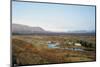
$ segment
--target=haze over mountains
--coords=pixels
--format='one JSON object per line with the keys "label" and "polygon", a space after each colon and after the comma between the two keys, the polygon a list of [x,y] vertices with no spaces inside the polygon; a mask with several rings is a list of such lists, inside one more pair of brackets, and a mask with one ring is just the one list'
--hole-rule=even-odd
{"label": "haze over mountains", "polygon": [[57,32],[47,31],[40,27],[31,27],[26,25],[18,24],[12,24],[12,33],[15,34],[46,34],[50,35],[48,34],[52,35],[50,34],[56,35],[61,34],[59,35],[64,34],[62,35],[69,34],[77,34],[75,33],[82,34],[90,34],[94,35],[95,33],[95,31],[87,31],[83,30],[79,31],[75,31],[63,32]]}

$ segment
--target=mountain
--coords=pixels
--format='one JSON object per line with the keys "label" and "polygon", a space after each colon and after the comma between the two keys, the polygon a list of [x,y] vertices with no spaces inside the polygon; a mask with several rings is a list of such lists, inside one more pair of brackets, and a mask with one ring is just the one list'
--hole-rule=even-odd
{"label": "mountain", "polygon": [[23,34],[29,34],[36,33],[40,33],[47,32],[45,30],[40,27],[32,27],[24,25],[18,24],[12,24],[12,33]]}
{"label": "mountain", "polygon": [[95,30],[78,30],[76,31],[68,31],[68,33],[95,33]]}
{"label": "mountain", "polygon": [[12,24],[12,33],[15,34],[33,34],[46,35],[96,35],[95,31],[88,31],[84,30],[76,31],[62,32],[57,32],[47,31],[40,27],[31,27],[26,25],[16,24]]}

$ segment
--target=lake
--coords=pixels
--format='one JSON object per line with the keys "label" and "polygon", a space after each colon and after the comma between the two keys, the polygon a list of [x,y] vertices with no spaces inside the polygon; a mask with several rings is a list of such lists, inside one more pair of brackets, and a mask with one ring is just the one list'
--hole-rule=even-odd
{"label": "lake", "polygon": [[48,48],[57,48],[61,49],[68,50],[81,51],[85,51],[81,48],[62,48],[56,45],[58,44],[54,43],[48,43]]}

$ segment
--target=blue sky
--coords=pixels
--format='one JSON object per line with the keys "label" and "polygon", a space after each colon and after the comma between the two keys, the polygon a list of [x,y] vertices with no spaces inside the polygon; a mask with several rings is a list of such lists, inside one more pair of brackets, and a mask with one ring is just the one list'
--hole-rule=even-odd
{"label": "blue sky", "polygon": [[22,2],[13,2],[12,5],[12,23],[21,24],[28,25],[34,27],[40,27],[46,30],[51,31],[60,32],[75,31],[85,30],[89,31],[91,30],[95,30],[95,7],[93,6],[86,6],[70,5],[66,5],[54,4],[38,3]]}

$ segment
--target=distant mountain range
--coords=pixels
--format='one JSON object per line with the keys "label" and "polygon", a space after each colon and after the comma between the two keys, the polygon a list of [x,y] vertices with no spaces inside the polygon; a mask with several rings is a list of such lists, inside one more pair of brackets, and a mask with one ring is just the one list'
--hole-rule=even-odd
{"label": "distant mountain range", "polygon": [[82,31],[76,31],[62,32],[55,32],[47,31],[40,27],[31,27],[26,25],[16,24],[12,24],[12,33],[15,34],[40,34],[53,35],[60,35],[73,34],[83,34],[81,35],[86,34],[90,34],[95,35],[95,31],[84,31],[86,30]]}
{"label": "distant mountain range", "polygon": [[95,30],[81,30],[79,31],[69,31],[69,33],[95,33]]}
{"label": "distant mountain range", "polygon": [[18,24],[12,24],[12,32],[15,33],[25,34],[26,32],[26,34],[29,33],[41,33],[45,32],[45,30],[39,27],[32,27],[24,25]]}

